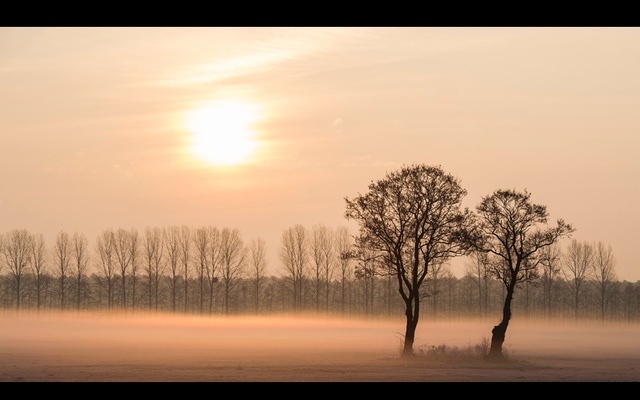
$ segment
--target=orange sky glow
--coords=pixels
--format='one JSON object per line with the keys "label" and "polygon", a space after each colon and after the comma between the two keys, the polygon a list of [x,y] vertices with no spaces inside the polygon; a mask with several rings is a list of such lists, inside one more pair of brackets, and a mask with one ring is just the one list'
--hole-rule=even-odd
{"label": "orange sky glow", "polygon": [[464,205],[471,208],[497,188],[528,189],[534,202],[546,205],[552,221],[560,217],[575,226],[574,239],[611,244],[619,280],[640,281],[640,263],[634,250],[639,240],[640,205],[640,28],[632,27],[242,27],[0,27],[0,233],[22,228],[44,234],[50,246],[59,231],[83,232],[92,243],[105,228],[138,228],[179,225],[239,228],[246,243],[257,236],[266,239],[269,270],[277,275],[282,268],[278,253],[282,231],[295,224],[346,226],[355,234],[357,226],[344,218],[345,198],[366,192],[369,183],[402,166],[415,163],[438,165],[460,179],[467,192]]}

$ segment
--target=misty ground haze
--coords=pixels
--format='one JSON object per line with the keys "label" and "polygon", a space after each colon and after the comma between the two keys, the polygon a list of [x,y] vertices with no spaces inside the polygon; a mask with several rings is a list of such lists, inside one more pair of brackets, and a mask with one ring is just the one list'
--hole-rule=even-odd
{"label": "misty ground haze", "polygon": [[[414,348],[417,356],[409,360],[399,358],[404,320],[373,320],[300,316],[232,317],[134,313],[66,313],[1,311],[0,317],[0,382],[439,382],[640,382],[640,324],[589,322],[576,323],[524,320],[515,316],[509,327],[504,348],[508,360],[497,364],[472,355],[469,349],[490,339],[490,332],[494,322],[487,320],[420,321]],[[426,355],[431,347],[445,348],[445,356]]]}

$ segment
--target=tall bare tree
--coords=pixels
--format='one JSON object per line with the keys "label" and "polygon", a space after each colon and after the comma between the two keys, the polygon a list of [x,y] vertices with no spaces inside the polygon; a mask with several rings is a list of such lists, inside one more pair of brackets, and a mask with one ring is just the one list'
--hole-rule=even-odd
{"label": "tall bare tree", "polygon": [[204,313],[205,289],[207,281],[206,277],[207,269],[209,263],[208,259],[209,255],[210,238],[209,234],[210,230],[208,226],[202,226],[194,230],[193,238],[195,251],[195,265],[199,288],[199,312]]}
{"label": "tall bare tree", "polygon": [[341,292],[341,311],[344,315],[347,296],[347,284],[353,279],[353,271],[351,263],[351,255],[353,251],[353,240],[347,227],[343,226],[339,226],[336,231],[336,249],[339,265]]}
{"label": "tall bare tree", "polygon": [[114,288],[116,280],[116,273],[115,238],[115,233],[113,229],[109,228],[102,231],[100,235],[97,237],[95,245],[99,261],[98,269],[103,279],[102,284],[107,295],[107,301],[108,309],[111,310],[114,302]]}
{"label": "tall bare tree", "polygon": [[131,236],[129,231],[123,228],[118,228],[114,233],[114,248],[113,248],[120,274],[122,294],[122,308],[127,309],[127,302],[126,281],[131,262]]}
{"label": "tall bare tree", "polygon": [[190,227],[186,225],[182,225],[180,229],[179,246],[180,255],[180,259],[182,266],[183,271],[184,287],[184,312],[186,313],[188,310],[188,283],[190,274],[189,271],[189,267],[191,260],[192,234]]}
{"label": "tall bare tree", "polygon": [[16,309],[20,309],[22,294],[22,278],[28,267],[31,262],[32,248],[32,238],[29,232],[24,229],[16,229],[6,234],[2,248],[4,257],[9,269],[11,275],[13,279],[12,281],[15,287],[16,299]]}
{"label": "tall bare tree", "polygon": [[223,228],[221,232],[220,251],[222,285],[224,290],[224,308],[225,314],[229,314],[231,297],[240,281],[240,278],[244,275],[247,258],[247,251],[240,233],[239,229]]}
{"label": "tall bare tree", "polygon": [[250,244],[251,264],[251,271],[250,273],[254,298],[254,306],[256,314],[260,312],[261,294],[263,290],[265,275],[267,267],[266,246],[266,242],[261,236],[252,240]]}
{"label": "tall bare tree", "polygon": [[312,227],[310,246],[311,257],[314,265],[314,285],[315,303],[316,311],[320,311],[321,293],[324,292],[324,310],[328,311],[330,285],[333,272],[333,253],[334,249],[333,244],[333,233],[330,228],[323,224],[317,224]]}
{"label": "tall bare tree", "polygon": [[465,269],[469,276],[473,277],[477,285],[478,303],[479,316],[486,316],[488,298],[487,300],[488,290],[488,280],[489,274],[487,253],[474,251],[469,256],[469,260],[465,265]]}
{"label": "tall bare tree", "polygon": [[165,243],[166,253],[170,274],[169,281],[171,288],[171,297],[172,311],[176,312],[177,304],[178,284],[180,276],[180,236],[181,230],[179,226],[170,226],[165,231]]}
{"label": "tall bare tree", "polygon": [[345,198],[346,204],[346,218],[357,221],[360,226],[358,241],[360,248],[369,247],[384,254],[386,259],[380,263],[380,274],[388,272],[389,266],[393,266],[393,273],[396,278],[399,292],[405,304],[406,325],[402,356],[412,356],[416,330],[420,315],[420,289],[432,265],[444,263],[452,257],[466,253],[462,243],[454,240],[454,233],[461,230],[467,219],[468,210],[461,210],[461,202],[467,191],[460,186],[459,180],[437,167],[422,165],[411,165],[387,174],[384,178],[369,185],[369,191],[352,199]]}
{"label": "tall bare tree", "polygon": [[165,265],[163,261],[164,251],[164,230],[159,227],[146,227],[143,242],[144,255],[148,284],[148,307],[150,311],[155,306],[155,310],[158,310],[159,302],[159,294],[161,278],[164,274]]}
{"label": "tall bare tree", "polygon": [[73,248],[72,250],[75,267],[76,289],[76,309],[81,309],[82,291],[84,285],[84,281],[87,276],[89,259],[88,240],[84,234],[75,231],[72,238],[72,244]]}
{"label": "tall bare tree", "polygon": [[284,267],[286,279],[290,280],[294,311],[298,311],[303,306],[303,283],[307,273],[309,253],[309,246],[306,228],[299,223],[284,230],[281,237],[281,245],[279,255]]}
{"label": "tall bare tree", "polygon": [[579,315],[579,306],[584,295],[588,289],[587,285],[589,280],[593,277],[594,271],[594,249],[592,244],[588,242],[584,242],[573,239],[569,244],[564,255],[564,260],[561,272],[573,296],[574,316],[577,319]]}
{"label": "tall bare tree", "polygon": [[66,289],[68,285],[67,278],[70,272],[73,253],[72,243],[69,235],[66,231],[61,231],[57,234],[53,250],[56,269],[59,280],[60,308],[63,309],[65,308]]}
{"label": "tall bare tree", "polygon": [[614,284],[617,279],[617,275],[615,269],[616,262],[611,245],[600,241],[595,244],[594,263],[594,275],[597,283],[600,300],[601,316],[603,320],[605,319],[606,309],[611,297]]}
{"label": "tall bare tree", "polygon": [[543,272],[541,276],[541,284],[543,292],[543,299],[545,315],[550,316],[553,314],[556,297],[558,279],[561,268],[561,251],[558,243],[542,248],[540,256],[540,264]]}
{"label": "tall bare tree", "polygon": [[464,235],[465,239],[476,251],[487,253],[490,258],[490,265],[495,278],[502,282],[506,290],[501,322],[492,329],[491,345],[488,356],[495,359],[503,358],[502,347],[511,316],[511,304],[517,284],[535,280],[539,277],[538,265],[539,267],[538,251],[557,242],[560,238],[570,235],[574,230],[572,226],[558,219],[555,227],[547,227],[548,213],[546,206],[534,204],[530,200],[531,194],[526,190],[521,192],[511,189],[505,190],[499,189],[483,198],[476,208],[477,216],[474,227]]}
{"label": "tall bare tree", "polygon": [[[43,233],[37,233],[32,235],[30,253],[31,251],[31,271],[35,279],[36,301],[36,306],[38,310],[41,308],[44,282],[44,277],[48,274],[47,265],[47,249]],[[0,243],[0,249],[2,249],[2,245]]]}
{"label": "tall bare tree", "polygon": [[209,293],[209,312],[210,314],[214,311],[215,293],[215,284],[219,282],[219,276],[222,263],[222,242],[220,230],[214,226],[208,228],[209,246],[209,256],[206,271]]}
{"label": "tall bare tree", "polygon": [[130,271],[131,281],[131,304],[133,309],[137,308],[136,307],[137,291],[138,275],[140,252],[140,243],[139,234],[136,228],[132,228],[129,233],[130,237],[129,243],[130,247],[129,249],[130,253]]}
{"label": "tall bare tree", "polygon": [[426,294],[432,299],[432,303],[433,315],[435,319],[438,315],[438,301],[440,293],[440,282],[442,278],[445,274],[448,269],[448,265],[445,263],[433,263],[427,275],[427,279],[430,281],[431,285],[430,289]]}

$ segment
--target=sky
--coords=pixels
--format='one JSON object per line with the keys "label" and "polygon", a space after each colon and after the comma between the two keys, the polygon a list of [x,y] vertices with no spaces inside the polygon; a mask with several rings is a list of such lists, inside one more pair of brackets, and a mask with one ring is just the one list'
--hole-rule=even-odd
{"label": "sky", "polygon": [[[458,178],[468,193],[462,205],[471,209],[496,189],[529,190],[532,202],[547,206],[551,224],[560,217],[575,227],[574,239],[612,245],[618,280],[640,281],[640,264],[636,256],[640,218],[640,112],[640,27],[0,27],[0,234],[19,228],[43,234],[50,246],[59,231],[84,233],[92,244],[103,229],[185,225],[238,228],[247,244],[258,237],[266,240],[269,271],[276,274],[283,269],[278,256],[282,231],[294,225],[346,226],[354,234],[358,225],[344,218],[345,199],[366,193],[369,184],[406,165],[423,164],[438,166]],[[463,273],[460,259],[451,264],[454,272]]]}

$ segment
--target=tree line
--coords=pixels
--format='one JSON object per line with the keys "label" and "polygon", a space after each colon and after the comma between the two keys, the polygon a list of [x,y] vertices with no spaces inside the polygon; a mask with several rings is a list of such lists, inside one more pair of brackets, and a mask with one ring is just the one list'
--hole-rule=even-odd
{"label": "tree line", "polygon": [[[304,312],[380,317],[406,315],[403,355],[412,355],[414,335],[421,314],[432,318],[487,317],[501,316],[493,330],[491,355],[501,356],[505,333],[513,310],[528,316],[637,321],[640,316],[640,284],[617,280],[613,250],[605,243],[580,242],[572,238],[563,250],[559,239],[569,238],[574,228],[560,219],[555,226],[547,226],[547,207],[532,203],[528,191],[497,190],[484,197],[474,212],[459,206],[466,193],[458,180],[438,167],[415,165],[396,170],[369,186],[369,192],[346,200],[345,218],[358,221],[359,231],[354,235],[344,226],[334,228],[319,224],[309,227],[298,224],[283,230],[279,244],[277,274],[267,274],[266,240],[259,237],[245,242],[239,229],[204,226],[147,227],[142,233],[135,229],[105,229],[90,243],[85,234],[60,231],[49,245],[41,234],[18,229],[0,235],[0,304],[3,308],[69,310],[140,310],[211,314],[252,314]],[[465,275],[459,279],[451,272],[450,261],[458,256],[466,257]]]}
{"label": "tree line", "polygon": [[[319,224],[309,227],[294,225],[283,232],[279,252],[281,264],[279,273],[267,273],[266,243],[261,237],[245,243],[238,230],[181,226],[146,228],[141,236],[136,229],[108,229],[102,232],[91,246],[86,236],[80,233],[59,232],[53,244],[47,245],[42,234],[19,229],[0,234],[0,306],[5,309],[98,310],[106,309],[197,313],[202,314],[258,314],[304,312],[370,317],[398,317],[404,310],[391,276],[374,273],[371,263],[348,257],[354,248],[353,238],[346,227],[333,228]],[[604,243],[572,240],[563,248],[560,243],[548,248],[540,262],[541,269],[539,283],[526,283],[514,301],[515,308],[526,316],[569,319],[579,318],[640,322],[640,282],[619,281],[615,272],[615,259],[611,246]],[[448,263],[435,265],[428,274],[420,295],[425,301],[425,315],[434,318],[494,317],[500,311],[504,290],[491,274],[489,265],[479,252],[464,258],[464,276],[457,277]],[[217,254],[225,254],[224,263],[210,262]]]}

